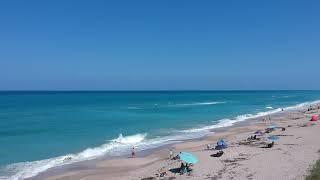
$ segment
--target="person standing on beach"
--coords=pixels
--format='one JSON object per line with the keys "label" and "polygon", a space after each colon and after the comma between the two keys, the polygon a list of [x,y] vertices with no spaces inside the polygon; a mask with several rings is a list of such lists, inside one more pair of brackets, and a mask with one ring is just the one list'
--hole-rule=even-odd
{"label": "person standing on beach", "polygon": [[169,159],[172,159],[173,157],[173,150],[171,148],[169,151]]}
{"label": "person standing on beach", "polygon": [[132,146],[131,155],[132,158],[135,158],[135,148],[136,147]]}

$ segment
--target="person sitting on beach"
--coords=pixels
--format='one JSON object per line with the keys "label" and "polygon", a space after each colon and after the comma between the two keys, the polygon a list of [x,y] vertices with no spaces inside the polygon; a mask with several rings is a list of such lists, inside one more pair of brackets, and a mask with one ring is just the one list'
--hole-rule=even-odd
{"label": "person sitting on beach", "polygon": [[182,174],[183,174],[184,169],[185,167],[183,163],[180,164],[179,173]]}
{"label": "person sitting on beach", "polygon": [[253,140],[260,140],[260,138],[257,138],[257,135],[254,135],[253,138]]}
{"label": "person sitting on beach", "polygon": [[255,135],[254,136],[250,136],[247,140],[259,140],[261,139],[256,137],[258,136]]}
{"label": "person sitting on beach", "polygon": [[188,174],[190,176],[193,170],[192,168],[191,170],[192,164],[190,164],[186,163],[186,171]]}
{"label": "person sitting on beach", "polygon": [[179,154],[181,153],[181,152],[180,153],[176,155],[176,156],[171,159],[173,160],[181,159],[180,158]]}
{"label": "person sitting on beach", "polygon": [[207,150],[210,150],[211,149],[211,145],[209,144],[207,144]]}
{"label": "person sitting on beach", "polygon": [[185,163],[181,163],[180,170],[180,175],[181,175],[187,172],[187,169],[185,165],[183,164]]}

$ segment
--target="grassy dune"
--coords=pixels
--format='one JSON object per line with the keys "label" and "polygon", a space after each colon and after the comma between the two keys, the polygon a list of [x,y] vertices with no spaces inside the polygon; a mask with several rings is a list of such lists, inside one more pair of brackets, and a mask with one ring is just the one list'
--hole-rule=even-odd
{"label": "grassy dune", "polygon": [[317,160],[316,164],[314,165],[310,172],[310,176],[309,174],[306,178],[306,180],[320,180],[320,160]]}

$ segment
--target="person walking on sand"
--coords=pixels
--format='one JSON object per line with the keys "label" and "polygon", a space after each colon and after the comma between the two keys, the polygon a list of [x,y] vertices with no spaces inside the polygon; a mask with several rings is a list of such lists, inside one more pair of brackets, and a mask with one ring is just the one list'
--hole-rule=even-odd
{"label": "person walking on sand", "polygon": [[135,158],[135,148],[136,147],[132,146],[131,155],[132,158]]}

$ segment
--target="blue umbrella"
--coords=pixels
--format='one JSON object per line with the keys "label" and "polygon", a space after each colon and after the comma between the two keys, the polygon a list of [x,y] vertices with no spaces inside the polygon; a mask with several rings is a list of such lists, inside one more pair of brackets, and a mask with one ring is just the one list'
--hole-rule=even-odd
{"label": "blue umbrella", "polygon": [[182,152],[179,154],[180,160],[181,160],[187,163],[191,163],[194,164],[198,162],[198,158],[192,154],[187,152]]}
{"label": "blue umbrella", "polygon": [[226,143],[222,138],[221,141],[220,139],[217,143],[217,146],[215,148],[216,150],[220,150],[225,149],[228,147]]}
{"label": "blue umbrella", "polygon": [[273,141],[281,139],[277,136],[273,135],[271,136],[269,136],[268,139]]}
{"label": "blue umbrella", "polygon": [[261,130],[257,130],[254,134],[262,136],[263,134],[263,133]]}
{"label": "blue umbrella", "polygon": [[217,143],[218,146],[223,145],[225,145],[226,144],[224,140],[222,139],[220,139]]}
{"label": "blue umbrella", "polygon": [[276,128],[276,125],[272,125],[268,126],[269,129],[273,129]]}
{"label": "blue umbrella", "polygon": [[277,124],[276,123],[272,123],[268,128],[272,129],[277,128]]}

